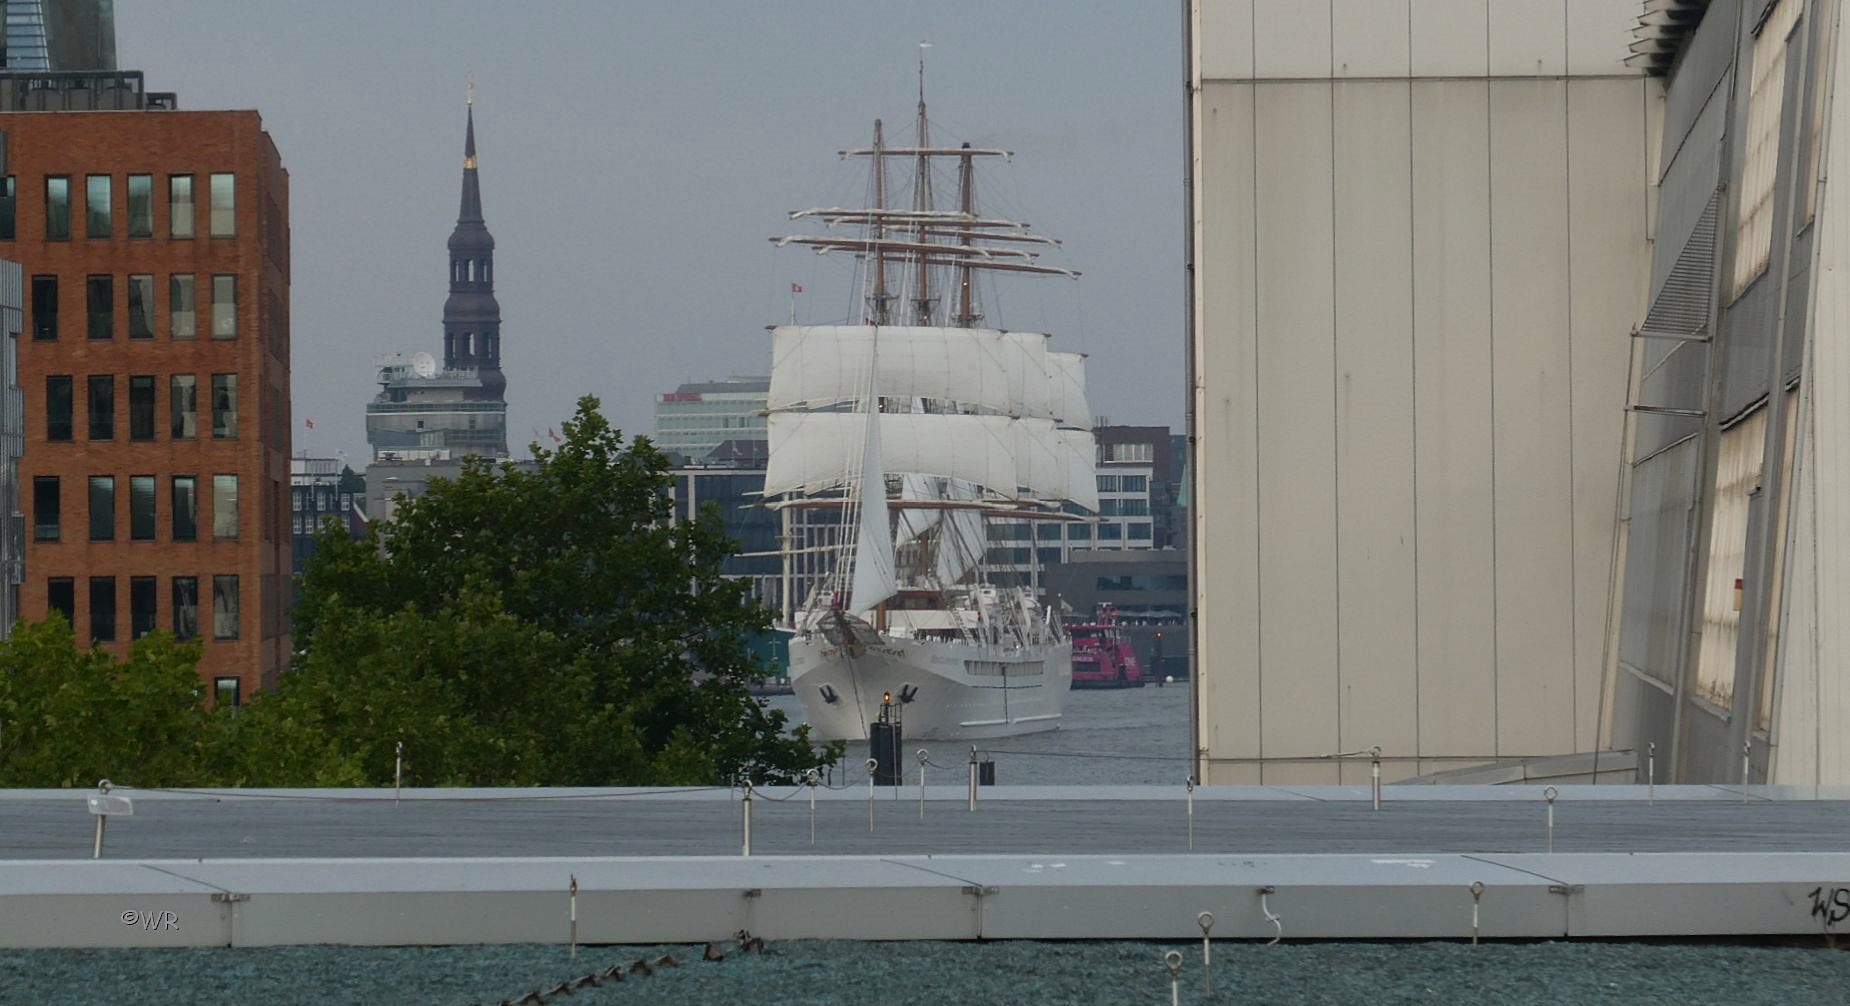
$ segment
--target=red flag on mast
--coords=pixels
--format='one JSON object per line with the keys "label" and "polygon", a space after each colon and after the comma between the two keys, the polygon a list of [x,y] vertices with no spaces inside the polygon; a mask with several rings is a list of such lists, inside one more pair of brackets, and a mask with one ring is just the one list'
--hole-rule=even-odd
{"label": "red flag on mast", "polygon": [[790,284],[790,292],[793,294],[799,294],[803,293],[803,285],[794,282]]}

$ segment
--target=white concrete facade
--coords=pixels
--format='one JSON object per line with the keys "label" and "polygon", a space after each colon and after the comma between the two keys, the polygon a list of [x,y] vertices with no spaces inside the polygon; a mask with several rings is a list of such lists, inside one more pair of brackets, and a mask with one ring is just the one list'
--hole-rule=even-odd
{"label": "white concrete facade", "polygon": [[1365,782],[1367,759],[1341,764],[1319,756],[1381,747],[1389,779],[1461,766],[1475,760],[1588,752],[1602,743],[1606,624],[1612,604],[1630,339],[1647,283],[1659,83],[1623,65],[1639,5],[1631,0],[1196,0],[1191,10],[1194,504],[1192,532],[1198,758],[1205,783]]}

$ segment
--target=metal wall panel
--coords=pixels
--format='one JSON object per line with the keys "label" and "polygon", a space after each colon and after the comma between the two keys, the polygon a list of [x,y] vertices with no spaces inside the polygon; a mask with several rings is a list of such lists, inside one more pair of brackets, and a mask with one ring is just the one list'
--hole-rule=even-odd
{"label": "metal wall panel", "polygon": [[1330,75],[1332,28],[1329,3],[1305,3],[1300,0],[1251,0],[1254,12],[1253,20],[1255,75],[1259,78],[1326,78]]}
{"label": "metal wall panel", "polygon": [[1413,74],[1420,76],[1481,78],[1490,71],[1486,46],[1490,0],[1411,0],[1412,41],[1411,46]]}
{"label": "metal wall panel", "polygon": [[1707,102],[1716,95],[1726,100],[1729,91],[1727,75],[1734,62],[1741,0],[1712,0],[1694,36],[1686,44],[1679,58],[1665,101],[1664,134],[1667,148],[1687,133]]}
{"label": "metal wall panel", "polygon": [[1559,80],[1497,81],[1490,82],[1493,453],[1496,582],[1498,754],[1526,755],[1572,751],[1573,552],[1570,366],[1566,320],[1560,308],[1569,301],[1565,82]]}
{"label": "metal wall panel", "polygon": [[1418,511],[1419,572],[1417,581],[1420,754],[1489,753],[1494,749],[1495,621],[1491,460],[1489,105],[1484,81],[1420,81],[1413,84],[1412,262],[1416,435],[1414,465]]}
{"label": "metal wall panel", "polygon": [[1195,50],[1199,55],[1202,80],[1250,79],[1252,75],[1254,54],[1253,23],[1253,0],[1198,0],[1199,23],[1196,29]]}
{"label": "metal wall panel", "polygon": [[1646,205],[1640,183],[1647,175],[1646,105],[1650,91],[1642,80],[1578,80],[1568,82],[1568,239],[1571,252],[1569,318],[1571,374],[1571,423],[1573,535],[1574,750],[1590,750],[1597,743],[1607,619],[1613,597],[1613,557],[1620,483],[1631,320],[1641,315],[1641,283],[1648,264]]}
{"label": "metal wall panel", "polygon": [[[1195,186],[1201,217],[1198,287],[1200,337],[1194,350],[1201,389],[1196,401],[1198,467],[1192,519],[1209,531],[1190,535],[1204,556],[1195,585],[1196,610],[1210,614],[1199,621],[1195,690],[1202,745],[1217,757],[1256,757],[1259,751],[1261,705],[1259,687],[1258,464],[1256,228],[1254,203],[1254,84],[1205,84],[1197,142],[1205,183]],[[1227,781],[1258,781],[1254,775],[1229,777]]]}
{"label": "metal wall panel", "polygon": [[1611,0],[1565,0],[1566,33],[1566,72],[1571,75],[1610,75],[1633,76],[1637,72],[1624,64],[1639,12],[1636,4],[1616,3]]}
{"label": "metal wall panel", "polygon": [[1657,230],[1661,251],[1654,259],[1650,280],[1650,295],[1654,300],[1660,293],[1680,250],[1689,239],[1715,190],[1720,186],[1721,151],[1727,107],[1724,91],[1707,103],[1686,135],[1666,141],[1667,156],[1671,158],[1663,170],[1658,203]]}
{"label": "metal wall panel", "polygon": [[[1260,743],[1266,757],[1321,755],[1337,751],[1336,598],[1333,346],[1333,231],[1330,84],[1308,83],[1258,85],[1253,146],[1256,166],[1259,560],[1262,619],[1259,645],[1263,714]],[[1318,772],[1267,771],[1266,782],[1322,778]]]}
{"label": "metal wall panel", "polygon": [[1331,73],[1336,77],[1407,77],[1411,71],[1410,56],[1410,4],[1403,0],[1331,0],[1333,36]]}
{"label": "metal wall panel", "polygon": [[1821,700],[1823,687],[1816,658],[1816,603],[1819,571],[1813,468],[1816,462],[1811,427],[1816,401],[1802,388],[1795,431],[1794,471],[1791,484],[1789,538],[1781,594],[1783,601],[1778,641],[1768,780],[1789,785],[1821,784],[1824,779]]}
{"label": "metal wall panel", "polygon": [[1633,470],[1619,660],[1671,688],[1678,676],[1679,634],[1682,626],[1691,539],[1694,475],[1701,458],[1700,438],[1692,437],[1637,464]]}
{"label": "metal wall panel", "polygon": [[[1339,751],[1379,746],[1386,752],[1409,754],[1418,750],[1418,690],[1415,556],[1417,536],[1414,484],[1410,84],[1405,80],[1335,83],[1335,290],[1336,500]],[[1367,782],[1370,766],[1358,760],[1345,767],[1343,782]]]}
{"label": "metal wall panel", "polygon": [[[1495,0],[1488,5],[1489,72],[1494,76],[1558,76],[1566,73],[1567,21],[1564,0]],[[1623,49],[1624,35],[1613,39],[1615,48]]]}

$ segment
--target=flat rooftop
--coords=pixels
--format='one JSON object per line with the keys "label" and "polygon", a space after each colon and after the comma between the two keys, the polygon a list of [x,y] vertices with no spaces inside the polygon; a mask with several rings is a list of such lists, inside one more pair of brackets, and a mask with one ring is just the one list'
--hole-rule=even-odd
{"label": "flat rooftop", "polygon": [[745,806],[737,790],[407,790],[321,791],[112,791],[133,801],[133,815],[109,818],[101,861],[90,860],[96,833],[85,790],[0,792],[0,947],[541,943],[568,939],[569,884],[577,879],[578,938],[585,943],[693,942],[724,938],[742,927],[775,939],[1131,939],[1199,937],[1198,913],[1213,912],[1217,938],[1463,938],[1497,938],[1818,935],[1850,921],[1850,792],[1719,787],[1560,786],[1551,810],[1542,787],[1386,787],[1380,811],[1363,787],[1169,787],[985,787],[973,812],[963,786],[928,788],[921,804],[917,784],[876,790],[859,789],[815,790],[791,786],[758,791],[751,803],[751,855],[745,854]]}

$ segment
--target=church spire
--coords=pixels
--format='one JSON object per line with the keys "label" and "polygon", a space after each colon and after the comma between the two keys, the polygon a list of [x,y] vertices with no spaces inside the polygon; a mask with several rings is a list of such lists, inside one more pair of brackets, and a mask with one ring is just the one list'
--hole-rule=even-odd
{"label": "church spire", "polygon": [[[469,394],[472,399],[503,402],[505,379],[501,370],[500,315],[493,289],[495,243],[484,222],[478,174],[473,116],[473,86],[471,82],[467,105],[464,159],[459,216],[449,240],[449,296],[444,305],[444,369],[475,372],[481,380],[480,387]],[[497,445],[504,456],[506,447]]]}

